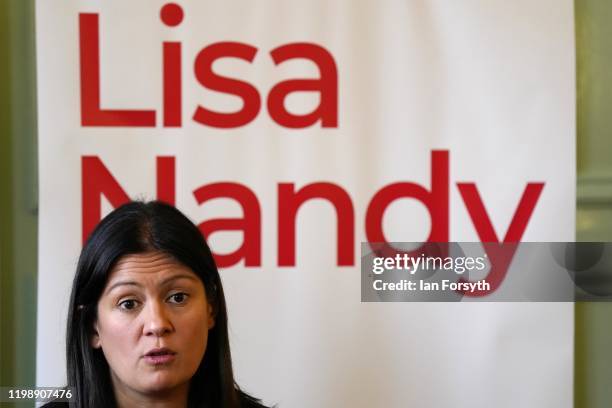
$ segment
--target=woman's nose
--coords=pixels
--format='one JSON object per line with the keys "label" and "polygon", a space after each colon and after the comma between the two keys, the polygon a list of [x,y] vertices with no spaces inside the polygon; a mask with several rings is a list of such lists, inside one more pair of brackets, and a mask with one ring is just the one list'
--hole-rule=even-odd
{"label": "woman's nose", "polygon": [[146,308],[144,319],[144,334],[148,336],[155,336],[160,337],[172,332],[174,330],[171,319],[166,310],[163,303],[157,302],[149,302]]}

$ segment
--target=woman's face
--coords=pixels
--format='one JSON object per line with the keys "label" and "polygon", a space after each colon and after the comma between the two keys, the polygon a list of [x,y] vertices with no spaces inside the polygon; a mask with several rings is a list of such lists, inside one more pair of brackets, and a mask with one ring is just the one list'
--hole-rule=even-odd
{"label": "woman's face", "polygon": [[211,308],[207,301],[203,284],[194,272],[171,257],[160,252],[148,252],[140,254],[127,255],[120,259],[112,270],[97,307],[97,320],[94,325],[95,332],[91,340],[92,347],[101,348],[109,366],[115,391],[127,395],[149,396],[188,387],[189,381],[196,371],[206,350],[208,331],[214,324]]}

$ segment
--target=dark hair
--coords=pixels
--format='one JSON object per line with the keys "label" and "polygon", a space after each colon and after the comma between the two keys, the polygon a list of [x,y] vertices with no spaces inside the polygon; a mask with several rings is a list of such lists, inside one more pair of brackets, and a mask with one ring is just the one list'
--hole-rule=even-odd
{"label": "dark hair", "polygon": [[68,386],[75,389],[76,408],[112,407],[116,405],[108,364],[101,350],[92,347],[90,341],[97,316],[97,305],[113,266],[122,256],[152,251],[164,252],[191,269],[203,282],[208,301],[212,308],[215,321],[214,327],[209,331],[207,348],[201,363],[192,379],[189,394],[189,406],[198,406],[232,408],[245,407],[262,407],[255,399],[242,392],[234,381],[228,335],[226,304],[219,274],[211,252],[198,228],[181,212],[168,204],[154,202],[131,202],[114,210],[100,222],[88,239],[81,253],[73,283],[68,315],[66,345]]}

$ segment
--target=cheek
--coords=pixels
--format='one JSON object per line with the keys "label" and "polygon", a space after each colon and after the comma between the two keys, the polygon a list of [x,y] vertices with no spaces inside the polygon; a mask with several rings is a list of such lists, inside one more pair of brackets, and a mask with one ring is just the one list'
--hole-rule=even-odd
{"label": "cheek", "polygon": [[137,348],[140,330],[135,321],[121,318],[101,318],[98,324],[98,333],[103,352],[109,364],[113,370],[118,371],[122,367],[129,365]]}
{"label": "cheek", "polygon": [[203,313],[192,313],[182,317],[181,322],[181,328],[177,332],[179,338],[183,339],[185,349],[189,357],[191,363],[195,364],[196,368],[199,364],[203,356],[206,349],[208,337],[208,329],[206,315]]}

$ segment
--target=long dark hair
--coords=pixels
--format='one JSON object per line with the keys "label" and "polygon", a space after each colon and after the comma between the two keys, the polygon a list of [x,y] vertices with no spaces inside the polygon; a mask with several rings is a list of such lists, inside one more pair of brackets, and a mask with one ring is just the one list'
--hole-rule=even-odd
{"label": "long dark hair", "polygon": [[234,381],[228,335],[226,304],[219,274],[209,247],[197,227],[185,216],[171,205],[155,202],[131,202],[114,210],[100,222],[88,239],[81,253],[73,283],[68,315],[66,348],[68,385],[75,388],[76,408],[112,407],[116,405],[108,364],[101,350],[92,347],[90,341],[97,316],[97,305],[113,266],[122,256],[150,251],[161,251],[171,256],[192,270],[203,282],[207,298],[213,310],[215,325],[209,332],[207,347],[202,361],[191,381],[189,396],[189,406],[236,408],[243,406],[260,406],[257,401],[241,391]]}

